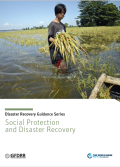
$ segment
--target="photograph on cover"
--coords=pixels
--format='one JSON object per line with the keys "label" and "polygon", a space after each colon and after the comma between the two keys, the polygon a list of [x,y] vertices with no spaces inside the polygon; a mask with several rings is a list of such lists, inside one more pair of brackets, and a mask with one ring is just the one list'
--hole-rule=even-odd
{"label": "photograph on cover", "polygon": [[0,15],[2,16],[0,20],[0,98],[3,99],[97,99],[115,99],[120,100],[120,1],[60,1],[62,2],[54,1],[0,1]]}

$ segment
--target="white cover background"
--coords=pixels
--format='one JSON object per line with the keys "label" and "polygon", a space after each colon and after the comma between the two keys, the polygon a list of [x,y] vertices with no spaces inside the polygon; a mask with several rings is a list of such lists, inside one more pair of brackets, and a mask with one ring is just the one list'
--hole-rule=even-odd
{"label": "white cover background", "polygon": [[[54,100],[28,99],[21,100],[19,99],[1,99],[0,102],[0,166],[120,166],[120,103],[115,100]],[[40,125],[45,128],[45,132],[33,132],[19,133],[21,132],[13,133],[6,133],[5,130],[6,127],[13,127],[11,126],[5,126],[5,119],[14,120],[20,119],[18,121],[25,119],[38,120],[42,121],[47,120],[53,120],[61,122],[59,126],[51,126],[54,128],[76,128],[75,133],[65,133],[61,132],[57,133],[53,132],[50,133],[46,131],[46,125]],[[49,113],[60,112],[65,113],[65,116],[23,116],[25,117],[19,116],[5,116],[5,112],[29,112],[33,113],[42,112],[51,112]],[[8,153],[8,154],[17,153],[26,153],[26,159],[13,159],[9,158],[7,160],[4,155]],[[98,154],[111,154],[114,156],[107,158],[87,158],[87,153]],[[33,108],[33,111],[5,111],[5,108]],[[35,125],[31,127],[39,127],[39,125]],[[26,126],[27,129],[32,126]]]}

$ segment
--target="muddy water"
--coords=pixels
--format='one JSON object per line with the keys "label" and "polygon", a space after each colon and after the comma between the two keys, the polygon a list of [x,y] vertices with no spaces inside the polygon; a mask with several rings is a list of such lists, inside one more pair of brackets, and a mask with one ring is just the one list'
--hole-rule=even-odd
{"label": "muddy water", "polygon": [[69,69],[65,72],[67,73],[63,73],[59,70],[57,70],[56,66],[52,65],[51,62],[49,55],[47,56],[43,53],[39,53],[38,50],[39,47],[35,46],[22,46],[0,39],[0,44],[1,42],[0,49],[0,97],[3,98],[57,98],[80,98],[80,96],[78,92],[74,83],[75,78],[78,73],[77,68],[74,66],[69,67]]}
{"label": "muddy water", "polygon": [[[74,66],[75,65],[70,64],[68,70],[64,73],[63,73],[59,70],[57,70],[57,67],[51,64],[51,61],[49,55],[46,56],[44,53],[40,53],[38,52],[39,46],[20,46],[20,45],[9,42],[3,39],[0,39],[0,98],[11,99],[20,98],[18,99],[25,98],[57,98],[61,99],[62,98],[73,99],[82,98],[79,93],[76,86],[77,84],[77,79],[75,78],[79,77],[82,72],[82,69],[78,70],[79,66],[78,65]],[[113,51],[113,56],[119,60],[120,60],[120,56],[117,52]],[[120,62],[119,64],[117,60],[117,65],[120,66]]]}

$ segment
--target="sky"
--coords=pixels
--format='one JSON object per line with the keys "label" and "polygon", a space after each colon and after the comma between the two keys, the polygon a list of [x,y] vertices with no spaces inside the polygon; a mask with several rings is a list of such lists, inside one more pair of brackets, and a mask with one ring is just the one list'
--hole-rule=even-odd
{"label": "sky", "polygon": [[[59,3],[62,3],[66,5],[67,11],[64,18],[60,21],[64,24],[67,23],[70,25],[76,26],[76,20],[75,18],[80,15],[78,4],[79,1],[0,1],[0,30],[5,30],[20,29],[28,27],[31,28],[34,26],[42,26],[47,27],[50,23],[52,21],[56,18],[55,15],[54,11],[54,7]],[[120,5],[120,1],[110,1],[107,3],[112,3],[116,5],[118,8]]]}

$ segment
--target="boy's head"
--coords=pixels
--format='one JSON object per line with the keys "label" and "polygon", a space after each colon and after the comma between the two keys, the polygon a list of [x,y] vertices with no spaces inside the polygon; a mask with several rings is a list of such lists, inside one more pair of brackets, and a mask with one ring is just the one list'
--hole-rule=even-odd
{"label": "boy's head", "polygon": [[61,19],[63,19],[64,16],[66,12],[66,6],[63,4],[57,4],[55,7],[55,15]]}

